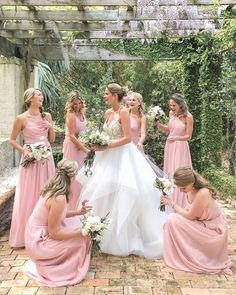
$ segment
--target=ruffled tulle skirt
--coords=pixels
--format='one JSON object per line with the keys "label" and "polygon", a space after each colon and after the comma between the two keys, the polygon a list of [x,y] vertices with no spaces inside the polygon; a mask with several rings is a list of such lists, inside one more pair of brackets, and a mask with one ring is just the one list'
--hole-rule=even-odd
{"label": "ruffled tulle skirt", "polygon": [[161,192],[153,187],[156,175],[141,152],[137,149],[133,143],[129,143],[120,147],[109,149],[103,151],[97,152],[92,170],[93,174],[88,177],[85,176],[83,166],[77,176],[77,181],[82,183],[81,200],[88,200],[96,214],[102,217],[109,213],[109,216],[112,220],[111,226],[105,233],[101,239],[101,246],[102,252],[114,255],[118,255],[125,256],[131,254],[143,256],[150,258],[158,258],[162,256],[163,240],[163,224],[166,218],[166,214],[159,211]]}

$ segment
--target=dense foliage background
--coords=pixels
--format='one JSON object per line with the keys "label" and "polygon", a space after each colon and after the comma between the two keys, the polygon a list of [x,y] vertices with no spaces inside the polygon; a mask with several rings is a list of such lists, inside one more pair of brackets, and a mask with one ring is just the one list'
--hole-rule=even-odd
{"label": "dense foliage background", "polygon": [[[230,21],[216,36],[206,35],[199,35],[181,39],[171,39],[164,37],[144,44],[136,40],[105,41],[100,45],[115,51],[120,51],[138,56],[142,56],[145,60],[136,62],[107,62],[101,61],[87,62],[71,61],[69,67],[62,62],[42,64],[39,65],[41,77],[46,75],[47,79],[41,79],[41,88],[46,97],[46,108],[49,108],[57,125],[64,129],[64,106],[69,92],[74,89],[79,89],[86,102],[87,108],[86,116],[90,122],[95,122],[101,126],[103,122],[103,112],[107,107],[103,101],[103,93],[106,85],[112,82],[116,82],[143,95],[146,112],[152,105],[160,105],[168,115],[168,97],[175,92],[179,92],[183,94],[194,117],[194,132],[190,145],[194,168],[210,177],[212,182],[221,174],[236,176],[236,170],[236,35],[236,22]],[[145,145],[145,151],[154,158],[161,168],[163,165],[163,152],[166,135],[160,131],[154,131],[151,122],[148,127],[148,135]],[[234,177],[226,180],[227,188],[234,181]],[[234,182],[230,195],[236,195]]]}

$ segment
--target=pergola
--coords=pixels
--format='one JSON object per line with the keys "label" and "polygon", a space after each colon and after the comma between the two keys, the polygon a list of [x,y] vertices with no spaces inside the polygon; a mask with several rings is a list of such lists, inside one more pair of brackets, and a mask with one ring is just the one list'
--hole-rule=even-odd
{"label": "pergola", "polygon": [[0,54],[9,57],[15,56],[21,58],[28,56],[37,60],[62,60],[66,55],[69,59],[86,60],[130,60],[139,58],[120,53],[115,53],[98,46],[99,40],[106,39],[131,39],[152,40],[163,34],[175,37],[184,37],[193,33],[209,32],[213,33],[222,27],[224,23],[222,13],[231,9],[236,4],[236,0],[110,0],[1,0],[0,13]]}

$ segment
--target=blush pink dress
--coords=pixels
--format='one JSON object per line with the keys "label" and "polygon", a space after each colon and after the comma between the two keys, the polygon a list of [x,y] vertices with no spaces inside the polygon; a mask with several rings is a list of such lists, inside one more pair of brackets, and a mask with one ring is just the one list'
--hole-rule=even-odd
{"label": "blush pink dress", "polygon": [[[25,247],[24,236],[25,228],[29,217],[31,214],[38,200],[40,193],[48,179],[54,176],[55,172],[55,167],[54,162],[52,154],[44,163],[41,161],[37,161],[25,168],[21,164],[19,167],[19,174],[18,183],[16,189],[14,204],[13,209],[10,233],[9,239],[9,243],[11,247]],[[50,144],[48,140],[48,130],[51,125],[46,119],[36,123],[29,119],[27,119],[26,124],[22,131],[23,138],[25,144],[30,144],[45,141],[46,146],[50,147]],[[21,158],[21,162],[24,160]]]}
{"label": "blush pink dress", "polygon": [[[168,218],[164,226],[164,240],[163,255],[166,265],[172,268],[185,271],[197,273],[217,273],[223,271],[228,272],[232,264],[228,255],[228,232],[226,219],[223,213],[214,200],[210,207],[204,209],[201,216],[198,220],[189,220],[176,213],[171,213]],[[187,203],[187,208],[191,208],[191,204]]]}
{"label": "blush pink dress", "polygon": [[[26,272],[30,277],[49,287],[57,287],[71,285],[79,283],[85,276],[88,270],[90,261],[90,248],[91,242],[82,237],[67,239],[69,240],[54,240],[49,237],[48,230],[48,216],[49,212],[45,205],[46,198],[41,197],[38,202],[28,222],[25,233],[25,238],[26,250],[31,260],[27,262]],[[80,219],[77,217],[66,218],[67,205],[65,208],[62,216],[61,229],[64,231],[71,231],[76,230],[81,227]]]}
{"label": "blush pink dress", "polygon": [[[83,165],[86,154],[86,153],[81,150],[78,149],[70,139],[68,133],[68,129],[66,126],[66,134],[65,139],[63,145],[63,158],[76,161],[78,164],[80,170]],[[69,208],[72,210],[78,207],[79,199],[81,189],[81,185],[76,181],[74,181],[71,187],[71,197],[69,203]],[[76,115],[75,117],[75,127],[76,137],[77,135],[78,137],[81,132],[86,130],[86,120],[81,121]]]}
{"label": "blush pink dress", "polygon": [[[177,168],[184,166],[188,166],[192,167],[192,163],[188,141],[166,141],[164,156],[164,172],[169,178],[173,178],[174,173]],[[174,116],[174,117],[170,118],[168,126],[169,128],[169,136],[184,136],[186,133],[186,125],[179,118]],[[180,191],[178,187],[175,187],[172,197],[175,203],[183,208],[186,206],[186,194]]]}
{"label": "blush pink dress", "polygon": [[[140,139],[141,133],[141,126],[140,122],[138,122],[131,114],[130,116],[131,132],[131,139],[133,143],[137,146],[138,143]],[[144,150],[139,148],[139,149],[143,154],[144,152]]]}

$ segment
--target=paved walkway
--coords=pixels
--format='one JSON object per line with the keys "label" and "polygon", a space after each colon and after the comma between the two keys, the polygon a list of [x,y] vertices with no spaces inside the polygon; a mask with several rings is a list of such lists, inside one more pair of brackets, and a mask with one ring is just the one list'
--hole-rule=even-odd
{"label": "paved walkway", "polygon": [[125,258],[103,255],[94,257],[91,262],[90,269],[85,279],[81,284],[69,287],[57,288],[47,288],[28,278],[23,272],[24,266],[28,258],[26,254],[25,250],[12,250],[8,245],[8,232],[0,238],[0,294],[9,295],[33,294],[42,295],[52,294],[59,295],[70,295],[74,294],[81,295],[104,295],[108,294],[115,295],[215,295],[236,295],[236,209],[230,205],[222,202],[221,204],[224,209],[229,222],[230,234],[230,240],[229,251],[234,265],[233,269],[234,275],[228,276],[222,273],[215,275],[200,275],[176,271],[164,266],[163,260],[146,260],[140,257],[130,256]]}

